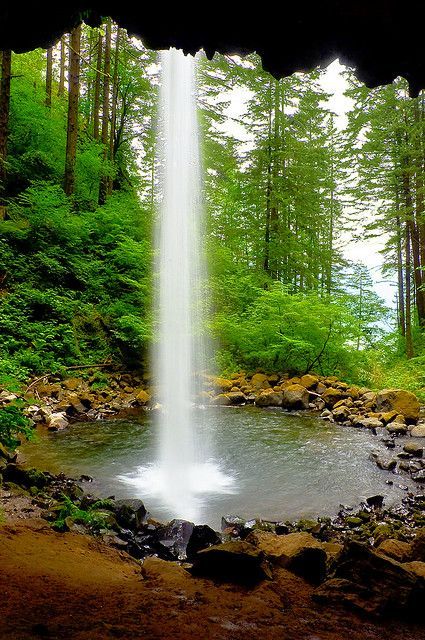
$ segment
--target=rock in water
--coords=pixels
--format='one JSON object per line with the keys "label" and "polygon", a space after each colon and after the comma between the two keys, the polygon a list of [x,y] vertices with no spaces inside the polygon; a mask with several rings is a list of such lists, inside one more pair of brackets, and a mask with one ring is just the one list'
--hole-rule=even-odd
{"label": "rock in water", "polygon": [[179,519],[174,519],[162,528],[159,533],[159,547],[164,559],[185,560],[187,556],[187,548],[195,527],[195,525],[191,522]]}
{"label": "rock in water", "polygon": [[309,409],[309,393],[306,388],[299,384],[293,384],[288,386],[283,389],[283,407],[293,410],[302,409]]}
{"label": "rock in water", "polygon": [[146,518],[147,512],[143,502],[137,499],[124,499],[115,501],[115,514],[118,524],[123,527],[130,530],[135,531],[139,530],[142,526]]}
{"label": "rock in water", "polygon": [[282,406],[283,400],[283,393],[280,391],[275,391],[272,389],[268,389],[261,392],[256,398],[255,402],[256,406],[264,407],[269,406],[273,406],[278,407]]}
{"label": "rock in water", "polygon": [[194,575],[204,576],[217,579],[228,582],[240,583],[248,586],[252,586],[265,579],[272,579],[272,574],[262,551],[250,544],[244,541],[231,541],[222,544],[210,547],[197,553],[194,559],[192,571]]}

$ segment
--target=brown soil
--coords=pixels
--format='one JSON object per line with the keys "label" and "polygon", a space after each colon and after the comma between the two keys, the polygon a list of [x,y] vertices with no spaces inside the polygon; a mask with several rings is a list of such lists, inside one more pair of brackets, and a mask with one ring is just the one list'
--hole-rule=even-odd
{"label": "brown soil", "polygon": [[218,584],[206,579],[194,578],[181,566],[153,558],[146,560],[142,566],[124,553],[110,548],[93,538],[75,533],[60,534],[51,530],[46,523],[35,517],[28,519],[28,498],[3,496],[7,522],[0,526],[0,638],[11,640],[46,638],[61,640],[105,640],[109,638],[187,640],[229,640],[238,637],[248,640],[341,640],[349,636],[351,640],[378,640],[392,636],[400,640],[424,640],[425,632],[422,627],[393,622],[379,623],[364,619],[348,611],[322,608],[311,600],[312,588],[302,580],[282,569],[276,570],[274,580],[265,582],[252,589],[226,584]]}

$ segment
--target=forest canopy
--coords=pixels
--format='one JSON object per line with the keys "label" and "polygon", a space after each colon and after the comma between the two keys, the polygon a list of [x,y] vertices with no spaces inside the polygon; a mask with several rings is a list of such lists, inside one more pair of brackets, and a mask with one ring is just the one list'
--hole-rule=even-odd
{"label": "forest canopy", "polygon": [[[340,375],[350,381],[374,386],[401,385],[419,392],[425,382],[423,266],[425,262],[424,180],[425,126],[423,95],[410,100],[404,80],[370,91],[346,70],[347,94],[353,101],[345,129],[338,125],[322,83],[322,69],[277,80],[264,72],[255,54],[243,58],[217,55],[210,62],[198,53],[198,105],[203,144],[204,193],[206,220],[204,243],[209,265],[208,291],[211,302],[207,331],[214,341],[215,360],[209,367],[226,374],[240,369]],[[1,56],[0,114],[0,382],[17,381],[74,366],[110,362],[131,370],[146,369],[155,334],[151,303],[154,291],[152,230],[160,197],[158,161],[155,142],[159,72],[158,54],[145,48],[109,19],[97,30],[83,25],[64,35],[53,48],[18,55],[4,50]],[[375,292],[373,280],[365,264],[348,261],[343,249],[355,229],[359,238],[381,234],[385,239],[384,261],[386,276],[396,284],[395,309],[388,309]],[[230,126],[229,103],[235,89],[244,93],[245,108],[235,127]],[[233,133],[244,129],[250,141]]]}

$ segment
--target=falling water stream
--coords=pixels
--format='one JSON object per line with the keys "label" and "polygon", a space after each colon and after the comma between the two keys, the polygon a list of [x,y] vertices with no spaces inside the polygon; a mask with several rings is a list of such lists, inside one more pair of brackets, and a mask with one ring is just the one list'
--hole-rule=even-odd
{"label": "falling water stream", "polygon": [[202,437],[202,413],[195,411],[194,403],[198,397],[200,374],[203,370],[205,348],[202,333],[202,293],[203,273],[201,254],[202,202],[201,194],[200,147],[196,104],[195,59],[174,48],[161,54],[162,77],[160,97],[159,140],[162,151],[162,195],[157,237],[159,288],[157,299],[157,316],[159,320],[159,342],[154,357],[154,374],[158,387],[161,410],[157,413],[160,438],[158,462],[151,466],[139,468],[137,473],[121,479],[141,486],[151,492],[156,491],[177,517],[196,519],[199,513],[200,493],[228,490],[233,481],[222,473],[211,457],[212,452],[207,450],[208,437]]}

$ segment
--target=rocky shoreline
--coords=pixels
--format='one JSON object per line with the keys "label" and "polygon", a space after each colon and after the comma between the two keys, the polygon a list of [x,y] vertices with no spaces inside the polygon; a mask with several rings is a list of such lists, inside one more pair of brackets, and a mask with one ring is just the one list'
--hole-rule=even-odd
{"label": "rocky shoreline", "polygon": [[382,496],[371,496],[357,510],[342,507],[337,516],[290,522],[272,522],[255,519],[247,521],[235,516],[223,516],[221,533],[207,526],[177,519],[165,524],[151,518],[141,500],[116,500],[112,497],[102,500],[86,492],[92,478],[85,476],[76,481],[66,477],[23,467],[3,455],[0,462],[2,504],[13,505],[13,499],[25,500],[20,517],[42,517],[57,531],[94,535],[101,541],[141,561],[153,557],[180,563],[195,575],[251,586],[262,580],[273,580],[274,567],[283,567],[315,586],[314,597],[323,603],[339,602],[372,615],[395,615],[416,619],[422,614],[425,600],[425,494],[408,494],[399,506],[386,509]]}
{"label": "rocky shoreline", "polygon": [[[26,513],[36,512],[57,530],[94,534],[106,544],[121,550],[140,561],[152,556],[181,563],[195,574],[226,581],[248,584],[273,578],[274,566],[283,567],[317,586],[314,598],[325,603],[340,602],[369,614],[396,614],[416,618],[425,603],[425,495],[421,488],[425,478],[422,439],[425,435],[425,425],[420,418],[420,404],[413,394],[400,390],[385,390],[377,393],[348,385],[333,377],[305,376],[293,378],[257,373],[250,377],[238,373],[231,379],[206,377],[202,399],[214,406],[239,406],[252,403],[259,407],[277,407],[283,410],[311,410],[323,419],[348,427],[369,429],[379,440],[382,451],[372,454],[373,461],[388,473],[388,485],[405,473],[416,485],[417,491],[407,491],[400,505],[386,509],[383,496],[371,496],[356,509],[343,505],[336,516],[290,522],[270,522],[257,519],[244,520],[236,516],[223,516],[221,533],[207,526],[180,520],[162,523],[150,518],[141,500],[100,500],[88,492],[91,477],[83,476],[78,481],[18,465],[15,457],[0,449],[1,498],[3,504],[19,496],[27,501]],[[152,390],[124,374],[115,374],[103,390],[94,389],[90,379],[74,378],[48,383],[40,381],[21,396],[28,402],[25,412],[34,422],[53,430],[63,430],[73,422],[120,416],[122,412],[143,411],[152,406]],[[4,406],[15,401],[20,395],[3,391],[0,395],[0,404]]]}

